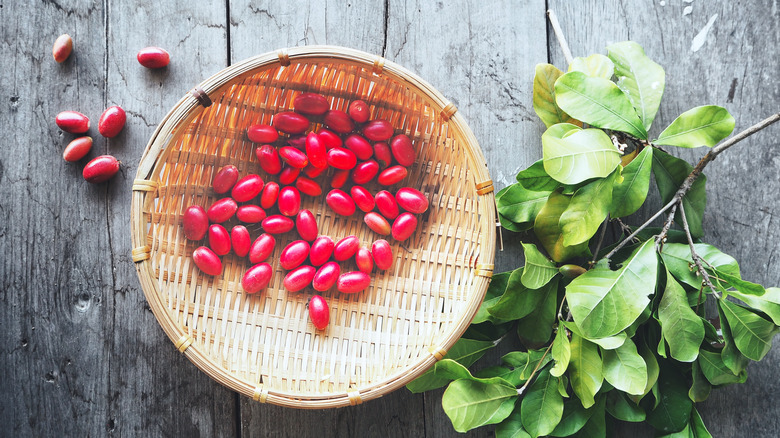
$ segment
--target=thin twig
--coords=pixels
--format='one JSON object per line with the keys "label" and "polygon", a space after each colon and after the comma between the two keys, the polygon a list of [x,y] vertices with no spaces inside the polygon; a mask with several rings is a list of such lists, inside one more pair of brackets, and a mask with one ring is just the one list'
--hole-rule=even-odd
{"label": "thin twig", "polygon": [[601,226],[600,235],[597,245],[595,249],[593,258],[589,264],[589,266],[593,266],[596,262],[598,258],[598,254],[601,249],[605,236],[607,225],[610,221],[609,214]]}
{"label": "thin twig", "polygon": [[655,246],[657,251],[661,251],[662,249],[669,231],[674,221],[674,217],[676,213],[678,207],[682,203],[678,203],[673,205],[669,213],[662,230],[660,234],[657,236]]}
{"label": "thin twig", "polygon": [[698,271],[702,277],[703,281],[712,291],[716,297],[721,298],[711,281],[709,275],[703,265],[700,256],[696,253],[694,244],[687,220],[684,206],[680,205],[680,210],[683,228],[685,232],[690,248],[692,258],[696,266]]}
{"label": "thin twig", "polygon": [[548,18],[553,28],[553,30],[557,38],[567,64],[571,64],[573,57],[568,45],[564,36],[556,15],[552,9],[547,11]]}
{"label": "thin twig", "polygon": [[564,296],[559,307],[557,314],[559,320],[563,319],[562,313],[562,309],[564,304],[566,301],[566,296],[564,293]]}
{"label": "thin twig", "polygon": [[609,259],[624,246],[639,234],[642,230],[648,226],[676,203],[675,198],[663,207],[649,219],[638,228],[630,235],[623,240],[604,257],[605,259]]}
{"label": "thin twig", "polygon": [[539,361],[534,369],[528,379],[522,387],[517,390],[517,395],[522,395],[525,390],[531,382],[534,376],[540,367],[546,356],[549,352],[553,344],[554,343],[550,343],[542,357]]}

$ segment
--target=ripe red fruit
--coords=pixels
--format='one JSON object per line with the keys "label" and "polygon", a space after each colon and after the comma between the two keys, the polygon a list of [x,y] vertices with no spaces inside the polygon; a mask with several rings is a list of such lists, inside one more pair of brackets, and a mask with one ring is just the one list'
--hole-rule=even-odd
{"label": "ripe red fruit", "polygon": [[218,170],[212,182],[212,187],[217,194],[224,194],[231,190],[238,180],[239,175],[238,170],[234,165],[226,165]]}
{"label": "ripe red fruit", "polygon": [[229,253],[231,249],[231,243],[230,236],[225,227],[219,224],[213,224],[209,226],[208,234],[209,246],[217,255],[225,255]]}
{"label": "ripe red fruit", "polygon": [[416,154],[410,138],[406,134],[401,134],[394,137],[391,142],[391,148],[393,156],[398,164],[402,166],[409,167],[413,165],[416,158]]}
{"label": "ripe red fruit", "polygon": [[89,118],[85,115],[75,111],[63,111],[58,114],[55,119],[56,125],[61,129],[66,132],[74,134],[81,134],[87,132],[90,126]]}
{"label": "ripe red fruit", "polygon": [[91,183],[101,183],[110,179],[119,171],[120,165],[119,161],[114,157],[110,155],[102,155],[93,159],[85,165],[82,173],[85,180]]}
{"label": "ripe red fruit", "polygon": [[273,275],[273,269],[269,263],[259,263],[248,269],[241,280],[242,287],[247,293],[252,294],[259,292],[267,287]]}
{"label": "ripe red fruit", "polygon": [[308,210],[301,210],[296,218],[296,228],[301,239],[308,241],[312,241],[317,238],[318,230],[318,226],[314,214]]}
{"label": "ripe red fruit", "polygon": [[386,236],[391,233],[391,227],[388,221],[382,216],[378,213],[374,212],[370,212],[365,214],[364,221],[369,228],[373,231],[381,235]]}
{"label": "ripe red fruit", "polygon": [[318,137],[328,150],[334,147],[340,147],[344,144],[341,138],[337,133],[325,128],[321,128],[317,133]]}
{"label": "ripe red fruit", "polygon": [[395,198],[399,206],[405,210],[409,211],[410,213],[419,214],[424,213],[428,208],[429,204],[428,200],[422,192],[410,187],[406,187],[399,189],[396,193]]}
{"label": "ripe red fruit", "polygon": [[373,154],[373,148],[369,142],[363,137],[357,134],[350,134],[344,142],[345,146],[355,154],[358,159],[362,160],[366,160],[370,158]]}
{"label": "ripe red fruit", "polygon": [[330,185],[334,189],[339,189],[344,186],[346,182],[350,175],[350,170],[345,169],[343,170],[339,170],[335,171],[332,177]]}
{"label": "ripe red fruit", "polygon": [[154,69],[166,67],[170,61],[170,54],[164,49],[157,47],[149,47],[142,49],[138,52],[137,57],[138,62],[143,66],[150,69]]}
{"label": "ripe red fruit", "polygon": [[276,241],[272,235],[265,233],[257,238],[251,245],[249,253],[249,259],[251,263],[259,263],[264,261],[270,257],[274,250]]}
{"label": "ripe red fruit", "polygon": [[269,125],[261,124],[250,126],[247,130],[247,136],[250,141],[257,143],[266,144],[275,142],[279,136],[277,130],[273,127]]}
{"label": "ripe red fruit", "polygon": [[288,217],[280,215],[273,215],[266,218],[262,223],[262,227],[267,233],[274,234],[282,234],[291,231],[294,227],[294,221]]}
{"label": "ripe red fruit", "polygon": [[301,135],[294,135],[288,138],[287,141],[287,145],[302,150],[305,148],[306,135],[305,137],[302,133]]}
{"label": "ripe red fruit", "polygon": [[351,196],[358,208],[359,208],[364,212],[369,212],[374,209],[375,205],[374,198],[368,190],[361,186],[353,186],[350,191]]}
{"label": "ripe red fruit", "polygon": [[296,112],[308,115],[321,115],[327,112],[330,107],[330,105],[325,97],[316,93],[303,93],[295,97],[293,103],[293,107]]}
{"label": "ripe red fruit", "polygon": [[71,37],[67,34],[63,34],[58,37],[55,41],[53,47],[52,52],[54,59],[57,63],[62,63],[69,57],[72,52],[73,46],[73,42]]}
{"label": "ripe red fruit", "polygon": [[371,251],[367,248],[360,248],[357,253],[355,257],[356,264],[361,272],[368,274],[370,274],[373,268],[374,263],[373,258]]}
{"label": "ripe red fruit", "polygon": [[281,189],[278,200],[278,205],[280,213],[285,216],[296,216],[300,210],[301,204],[301,199],[300,192],[294,187],[289,187],[289,186]]}
{"label": "ripe red fruit", "polygon": [[279,184],[275,182],[268,182],[265,186],[262,192],[260,202],[261,207],[267,210],[274,206],[276,204],[280,188]]}
{"label": "ripe red fruit", "polygon": [[330,318],[328,305],[324,298],[318,295],[313,295],[308,304],[309,317],[316,329],[323,330],[327,327]]}
{"label": "ripe red fruit", "polygon": [[198,268],[204,273],[208,275],[215,276],[221,274],[222,270],[222,265],[220,257],[207,247],[201,246],[194,250],[193,255],[193,261]]}
{"label": "ripe red fruit", "polygon": [[231,198],[223,198],[214,203],[207,211],[208,216],[210,221],[214,223],[223,223],[233,217],[238,208],[236,202]]}
{"label": "ripe red fruit", "polygon": [[318,196],[322,194],[322,189],[319,183],[309,178],[305,177],[299,177],[295,183],[297,189],[302,193],[314,197]]}
{"label": "ripe red fruit", "polygon": [[279,175],[279,183],[283,185],[289,185],[293,184],[300,174],[300,169],[293,167],[285,167]]}
{"label": "ripe red fruit", "polygon": [[353,236],[348,236],[340,240],[335,244],[333,254],[333,258],[338,261],[343,261],[347,260],[355,255],[360,247],[360,241],[356,236],[352,235]]}
{"label": "ripe red fruit", "polygon": [[337,262],[328,262],[318,269],[312,281],[312,285],[315,290],[322,292],[329,290],[335,285],[340,273],[340,268]]}
{"label": "ripe red fruit", "polygon": [[368,119],[370,115],[369,108],[365,101],[360,100],[356,100],[351,102],[348,108],[348,114],[352,120],[358,123],[365,123]]}
{"label": "ripe red fruit", "polygon": [[184,235],[187,239],[196,241],[204,238],[208,230],[209,222],[205,209],[201,206],[197,205],[192,205],[187,208],[184,213],[182,218]]}
{"label": "ripe red fruit", "polygon": [[276,113],[273,118],[273,127],[280,131],[290,134],[298,134],[302,133],[308,129],[310,122],[305,116],[294,112],[287,111],[285,112]]}
{"label": "ripe red fruit", "polygon": [[239,207],[236,213],[236,216],[240,222],[255,224],[253,223],[259,223],[267,217],[266,212],[259,206],[249,204],[251,205],[244,205]]}
{"label": "ripe red fruit", "polygon": [[116,137],[126,124],[126,112],[120,107],[115,105],[108,108],[103,112],[99,120],[98,129],[101,135],[107,138]]}
{"label": "ripe red fruit", "polygon": [[93,144],[93,138],[85,135],[84,137],[80,137],[73,140],[69,143],[63,152],[63,159],[68,162],[74,162],[78,161],[88,154]]}
{"label": "ripe red fruit", "polygon": [[415,215],[405,211],[396,218],[392,226],[392,235],[395,240],[402,241],[406,240],[415,232],[418,221]]}
{"label": "ripe red fruit", "polygon": [[364,126],[362,131],[364,136],[369,140],[376,142],[380,142],[385,141],[391,138],[394,132],[392,125],[388,121],[379,119],[380,120],[374,120],[368,123]]}
{"label": "ripe red fruit", "polygon": [[324,143],[316,133],[311,132],[306,136],[305,145],[306,155],[308,156],[309,162],[314,167],[323,169],[327,167],[327,150]]}
{"label": "ripe red fruit", "polygon": [[374,155],[377,161],[385,168],[391,164],[392,160],[392,155],[390,147],[384,142],[379,142],[374,144]]}
{"label": "ripe red fruit", "polygon": [[343,293],[357,293],[362,291],[369,287],[371,281],[371,277],[367,273],[359,271],[355,271],[349,272],[340,275],[338,279],[337,286],[338,290]]}
{"label": "ripe red fruit", "polygon": [[262,169],[269,174],[274,175],[278,174],[282,168],[281,160],[275,147],[266,144],[256,149],[256,155]]}
{"label": "ripe red fruit", "polygon": [[351,175],[352,179],[355,184],[365,184],[369,182],[375,178],[379,171],[379,166],[377,162],[373,160],[369,160],[362,163],[356,166],[352,171]]}
{"label": "ripe red fruit", "polygon": [[285,277],[283,281],[284,287],[291,292],[298,292],[310,285],[317,270],[313,266],[303,265],[289,272]]}
{"label": "ripe red fruit", "polygon": [[380,173],[378,179],[379,184],[386,186],[393,185],[403,180],[407,176],[408,172],[406,168],[402,166],[397,165],[386,169]]}
{"label": "ripe red fruit", "polygon": [[393,257],[392,250],[389,244],[386,240],[381,239],[374,242],[372,246],[372,253],[376,267],[382,270],[386,270],[392,267],[393,261]]}
{"label": "ripe red fruit", "polygon": [[394,220],[398,216],[400,212],[396,201],[392,194],[386,190],[382,190],[376,194],[374,198],[376,203],[377,208],[382,215],[389,220]]}
{"label": "ripe red fruit", "polygon": [[354,168],[357,162],[357,157],[351,150],[340,147],[334,147],[327,151],[327,164],[337,169],[346,170]]}
{"label": "ripe red fruit", "polygon": [[251,174],[246,176],[237,182],[232,189],[231,195],[236,202],[246,202],[254,198],[260,194],[263,188],[264,183],[262,179],[259,175]]}
{"label": "ripe red fruit", "polygon": [[326,202],[335,213],[345,216],[350,216],[355,213],[355,209],[356,209],[354,201],[343,191],[339,189],[333,189],[326,196]]}
{"label": "ripe red fruit", "polygon": [[304,174],[308,177],[313,179],[317,177],[327,170],[327,163],[325,167],[319,168],[313,166],[310,161],[309,165],[303,170]]}
{"label": "ripe red fruit", "polygon": [[230,236],[232,248],[235,254],[241,257],[245,257],[249,252],[251,245],[251,238],[249,232],[245,226],[241,225],[236,225],[231,230]]}
{"label": "ripe red fruit", "polygon": [[351,119],[345,112],[338,110],[329,110],[325,115],[323,120],[324,124],[337,133],[344,134],[351,132],[354,128],[354,123]]}
{"label": "ripe red fruit", "polygon": [[312,265],[319,266],[328,261],[332,256],[335,245],[332,239],[328,236],[318,236],[311,245],[309,258]]}
{"label": "ripe red fruit", "polygon": [[294,147],[290,146],[286,146],[279,149],[278,153],[281,159],[283,160],[289,165],[295,168],[300,169],[304,168],[309,163],[308,158],[305,153],[298,149]]}
{"label": "ripe red fruit", "polygon": [[282,251],[279,258],[281,267],[286,270],[290,270],[299,266],[308,258],[310,249],[309,243],[303,240],[299,240],[291,242]]}

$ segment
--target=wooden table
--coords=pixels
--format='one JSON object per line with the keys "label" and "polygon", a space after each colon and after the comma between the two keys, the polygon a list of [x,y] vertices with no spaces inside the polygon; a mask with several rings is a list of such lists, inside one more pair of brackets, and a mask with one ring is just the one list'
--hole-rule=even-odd
{"label": "wooden table", "polygon": [[[419,436],[455,436],[441,408],[441,390],[418,396],[402,390],[357,407],[323,411],[300,411],[258,404],[214,383],[174,349],[148,308],[130,257],[130,189],[143,148],[165,113],[193,86],[233,62],[278,48],[309,44],[343,45],[378,54],[416,71],[456,104],[480,141],[498,188],[509,184],[517,171],[541,157],[540,135],[543,127],[533,112],[530,93],[535,63],[549,62],[565,68],[563,56],[544,14],[547,7],[555,9],[575,57],[601,51],[609,43],[632,38],[667,70],[666,96],[654,127],[659,130],[685,109],[702,104],[723,105],[735,116],[738,131],[777,111],[780,100],[780,15],[777,4],[765,1],[727,2],[666,0],[609,2],[548,0],[500,1],[371,0],[335,2],[189,0],[164,2],[107,0],[99,2],[45,0],[41,2],[0,1],[1,125],[5,139],[0,151],[0,431],[2,436]],[[779,129],[775,126],[738,145],[708,167],[708,203],[704,237],[741,261],[744,278],[768,285],[780,284]],[[718,390],[698,408],[715,436],[775,437],[780,429],[779,347],[775,347],[762,363],[751,365],[747,383]],[[121,104],[129,114],[126,129],[111,141],[96,135],[93,154],[114,153],[123,163],[122,173],[106,185],[89,185],[81,179],[81,165],[65,163],[59,156],[71,137],[54,126],[55,114],[68,108],[85,112],[96,122],[104,107]],[[161,71],[144,70],[135,60],[136,50],[151,45],[162,46],[172,52],[172,65]],[[74,36],[75,52],[62,66],[52,61],[51,45],[61,32]],[[517,243],[507,239],[507,249],[497,257],[497,271],[513,268],[522,262]],[[619,424],[614,435],[652,436],[649,428]],[[692,162],[704,154],[702,150],[674,151]],[[698,49],[693,42],[698,33],[703,43]],[[469,435],[488,436],[488,428]],[[660,206],[656,193],[650,207]]]}

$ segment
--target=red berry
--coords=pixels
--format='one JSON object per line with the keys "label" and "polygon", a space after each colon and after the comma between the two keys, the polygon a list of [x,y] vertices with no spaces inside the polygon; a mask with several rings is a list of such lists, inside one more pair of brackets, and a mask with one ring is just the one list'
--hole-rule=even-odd
{"label": "red berry", "polygon": [[267,233],[274,234],[282,234],[291,231],[294,227],[294,221],[288,217],[280,215],[273,215],[266,218],[262,223],[262,227]]}
{"label": "red berry", "polygon": [[303,171],[306,176],[312,179],[317,177],[327,170],[327,165],[326,163],[326,167],[320,168],[319,168],[312,166],[311,161],[310,163]]}
{"label": "red berry", "polygon": [[315,266],[320,266],[329,260],[332,256],[335,245],[332,239],[328,236],[318,236],[311,245],[310,252],[310,262]]}
{"label": "red berry", "polygon": [[226,165],[218,170],[212,182],[212,187],[217,194],[224,194],[231,190],[238,180],[239,174],[238,169],[232,165]]}
{"label": "red berry", "polygon": [[322,292],[329,290],[336,284],[340,273],[340,268],[337,262],[328,262],[321,266],[317,271],[312,281],[312,285],[315,290]]}
{"label": "red berry", "polygon": [[223,223],[233,217],[238,208],[236,202],[231,198],[223,198],[214,203],[207,211],[208,216],[210,221],[214,223]]}
{"label": "red berry", "polygon": [[156,69],[166,67],[170,61],[170,54],[165,50],[158,47],[149,47],[142,49],[138,52],[137,57],[138,62],[143,66],[149,69]]}
{"label": "red berry", "polygon": [[265,233],[257,238],[251,245],[249,253],[249,259],[251,263],[259,263],[264,261],[270,257],[274,249],[276,241],[272,235]]}
{"label": "red berry", "polygon": [[418,222],[416,216],[408,212],[404,212],[396,218],[392,226],[392,235],[395,240],[402,241],[406,240],[415,232]]}
{"label": "red berry", "polygon": [[306,138],[305,145],[306,155],[308,156],[309,162],[314,167],[323,169],[327,167],[327,150],[324,143],[316,133],[310,132]]}
{"label": "red berry", "polygon": [[234,253],[240,257],[245,257],[249,252],[251,245],[251,238],[249,232],[245,226],[241,225],[237,225],[232,228],[230,233],[232,249],[233,249]]}
{"label": "red berry", "polygon": [[348,236],[340,240],[335,244],[333,254],[333,258],[338,261],[343,261],[347,260],[355,255],[360,247],[360,241],[356,236],[352,235],[353,236]]}
{"label": "red berry", "polygon": [[410,138],[406,134],[401,134],[394,137],[391,142],[391,146],[392,154],[398,164],[405,167],[409,167],[413,165],[417,157]]}
{"label": "red berry", "polygon": [[329,110],[325,115],[323,120],[324,124],[337,133],[344,134],[351,132],[354,128],[354,123],[351,119],[345,112],[338,110]]}
{"label": "red berry", "polygon": [[388,221],[378,213],[374,212],[370,212],[365,214],[364,221],[369,228],[373,231],[381,235],[386,236],[391,233],[391,227]]}
{"label": "red berry", "polygon": [[281,172],[282,164],[278,152],[275,147],[266,144],[256,149],[256,155],[262,169],[269,174],[275,175]]}
{"label": "red berry", "polygon": [[80,160],[89,153],[93,144],[93,138],[85,135],[84,137],[80,137],[73,140],[68,144],[63,153],[63,159],[68,162],[75,162]]}
{"label": "red berry", "polygon": [[261,193],[264,183],[262,179],[259,175],[249,174],[237,182],[232,189],[231,195],[236,202],[246,202],[253,199]]}
{"label": "red berry", "polygon": [[388,167],[392,161],[392,155],[390,147],[384,142],[379,142],[374,144],[374,155],[376,159],[382,166],[384,168]]}
{"label": "red berry", "polygon": [[408,173],[406,167],[396,165],[386,169],[379,174],[378,180],[379,184],[386,186],[393,185],[401,181],[406,177]]}
{"label": "red berry", "polygon": [[356,100],[351,102],[348,108],[348,114],[355,122],[360,123],[365,123],[368,119],[370,115],[369,108],[365,101],[360,100]]}
{"label": "red berry", "polygon": [[296,188],[302,193],[314,197],[318,196],[322,194],[322,189],[320,184],[313,180],[305,177],[299,177],[296,181]]}
{"label": "red berry", "polygon": [[321,115],[329,111],[330,105],[325,97],[316,93],[303,93],[295,97],[293,103],[293,107],[296,112],[308,115]]}
{"label": "red berry", "polygon": [[82,174],[85,180],[91,183],[101,183],[110,179],[119,171],[120,165],[119,161],[114,157],[110,155],[102,155],[93,159],[84,166]]}
{"label": "red berry", "polygon": [[361,186],[353,186],[350,191],[351,196],[358,208],[367,213],[374,209],[375,205],[374,198],[368,190]]}
{"label": "red berry", "polygon": [[335,147],[327,151],[327,164],[337,169],[346,170],[354,168],[357,162],[357,157],[351,150],[339,147]]}
{"label": "red berry", "polygon": [[388,121],[379,119],[381,120],[374,120],[368,123],[364,126],[362,131],[364,136],[369,140],[376,142],[386,141],[392,137],[394,130],[392,126]]}
{"label": "red berry", "polygon": [[411,213],[420,214],[425,212],[428,208],[429,204],[428,200],[422,192],[410,187],[406,187],[399,189],[396,193],[395,198],[399,206],[405,210],[409,211]]}
{"label": "red berry", "polygon": [[355,204],[351,197],[343,191],[339,189],[333,189],[326,196],[326,202],[334,212],[343,216],[350,216],[355,213]]}
{"label": "red berry", "polygon": [[318,295],[313,295],[308,304],[309,317],[316,329],[323,330],[327,327],[330,317],[328,305],[324,298]]}
{"label": "red berry", "polygon": [[63,34],[58,37],[55,41],[53,46],[52,53],[54,58],[57,63],[62,63],[69,57],[72,52],[73,46],[73,41],[71,37],[67,34]]}
{"label": "red berry", "polygon": [[316,239],[318,234],[318,226],[314,214],[308,210],[301,210],[296,218],[296,228],[301,239],[308,241],[312,241]]}
{"label": "red berry", "polygon": [[313,266],[303,265],[289,272],[285,277],[283,281],[284,287],[291,292],[298,292],[310,285],[317,270]]}
{"label": "red berry", "polygon": [[266,212],[259,206],[249,204],[251,205],[244,205],[239,207],[236,213],[236,216],[240,222],[255,224],[253,223],[259,223],[267,217]]}
{"label": "red berry", "polygon": [[193,255],[193,261],[198,268],[204,273],[208,275],[215,276],[221,274],[222,270],[222,265],[220,257],[207,247],[201,246],[194,250]]}
{"label": "red berry", "polygon": [[374,242],[372,246],[372,253],[376,267],[382,270],[386,270],[393,266],[393,260],[392,250],[389,244],[386,240],[381,239]]}
{"label": "red berry", "polygon": [[308,258],[310,249],[309,243],[303,240],[299,240],[291,242],[282,251],[279,258],[281,267],[286,270],[290,270],[299,266]]}
{"label": "red berry", "polygon": [[288,112],[281,112],[274,115],[273,120],[273,127],[280,131],[290,134],[300,134],[308,129],[310,122],[305,116],[294,112],[286,111]]}
{"label": "red berry", "polygon": [[75,111],[63,111],[58,114],[55,119],[55,122],[59,128],[66,132],[74,134],[81,134],[86,132],[89,130],[90,124],[89,118],[83,114]]}
{"label": "red berry", "polygon": [[104,111],[99,119],[98,130],[100,134],[107,138],[115,137],[124,128],[126,121],[126,113],[120,106],[111,106]]}
{"label": "red berry", "polygon": [[394,220],[400,213],[397,202],[391,193],[385,190],[382,190],[376,194],[374,198],[376,203],[377,208],[382,215],[389,220]]}
{"label": "red berry", "polygon": [[252,294],[259,292],[267,287],[273,275],[273,269],[269,263],[259,263],[248,269],[241,280],[242,287],[247,293]]}
{"label": "red berry", "polygon": [[375,178],[379,171],[379,166],[377,162],[373,160],[369,160],[362,163],[356,166],[352,171],[351,175],[352,179],[355,184],[365,184],[369,182]]}
{"label": "red berry", "polygon": [[296,216],[300,210],[301,204],[301,199],[300,192],[294,187],[289,187],[289,186],[281,189],[278,200],[278,204],[280,213],[285,216]]}
{"label": "red berry", "polygon": [[260,202],[261,207],[267,210],[274,206],[277,202],[278,196],[280,189],[279,183],[273,182],[268,182],[265,186],[262,192]]}
{"label": "red berry", "polygon": [[360,248],[357,253],[355,257],[356,263],[360,271],[365,273],[370,274],[373,269],[373,257],[371,251],[367,248]]}
{"label": "red berry", "polygon": [[293,184],[300,174],[300,169],[293,167],[285,167],[282,171],[279,176],[279,183],[283,185],[289,185]]}
{"label": "red berry", "polygon": [[229,253],[231,249],[231,242],[229,234],[225,227],[219,224],[213,224],[209,227],[208,234],[209,246],[216,254],[221,256]]}
{"label": "red berry", "polygon": [[330,185],[334,189],[339,189],[345,185],[350,175],[350,170],[346,169],[340,170],[335,171],[332,177]]}
{"label": "red berry", "polygon": [[351,134],[345,139],[344,143],[347,149],[351,150],[356,156],[359,160],[368,160],[373,154],[373,148],[369,142],[363,137],[357,134]]}
{"label": "red berry", "polygon": [[272,126],[263,124],[259,124],[250,126],[247,130],[247,136],[250,141],[257,143],[266,144],[275,142],[279,136],[277,130]]}
{"label": "red berry", "polygon": [[340,147],[343,145],[343,141],[339,135],[333,131],[325,128],[321,128],[317,134],[319,138],[326,148],[328,150],[334,147]]}
{"label": "red berry", "polygon": [[362,291],[369,287],[371,280],[371,278],[366,272],[354,271],[352,272],[348,272],[340,275],[338,279],[337,286],[338,290],[343,293],[357,293]]}
{"label": "red berry", "polygon": [[305,153],[298,149],[294,147],[289,146],[285,146],[278,150],[279,156],[289,165],[295,168],[300,169],[304,168],[309,163],[308,158]]}
{"label": "red berry", "polygon": [[182,219],[184,235],[187,239],[196,241],[204,238],[208,230],[209,224],[209,220],[205,210],[202,206],[196,205],[191,205],[185,211]]}

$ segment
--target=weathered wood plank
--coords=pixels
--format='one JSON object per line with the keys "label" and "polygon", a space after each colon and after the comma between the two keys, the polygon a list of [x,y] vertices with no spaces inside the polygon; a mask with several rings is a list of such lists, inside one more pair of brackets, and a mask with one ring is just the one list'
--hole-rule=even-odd
{"label": "weathered wood plank", "polygon": [[[253,3],[238,2],[231,4],[231,57],[235,61],[280,48],[302,45],[325,44],[346,46],[378,54],[383,52],[385,29],[384,3],[378,0],[366,2],[327,4],[312,2],[306,5],[281,1],[267,2],[258,7]],[[330,437],[355,436],[417,436],[424,430],[423,397],[400,390],[360,406],[322,411],[295,410],[260,404],[246,398],[241,397],[241,434],[248,436],[307,436]]]}
{"label": "weathered wood plank", "polygon": [[[0,122],[7,138],[0,150],[0,281],[2,300],[0,315],[0,411],[5,436],[46,436],[56,431],[63,436],[100,436],[106,434],[108,371],[109,346],[105,343],[103,328],[113,320],[109,309],[111,268],[109,261],[105,187],[91,186],[82,179],[80,166],[62,161],[62,149],[74,136],[60,132],[53,120],[61,110],[80,110],[96,120],[103,108],[105,38],[102,6],[76,2],[50,3],[31,8],[20,2],[7,2],[0,11],[1,54],[6,61],[0,72],[3,100]],[[56,64],[51,55],[52,44],[60,33],[68,33],[75,39],[75,52],[64,64]]]}
{"label": "weathered wood plank", "polygon": [[[551,0],[548,6],[556,11],[574,56],[606,52],[604,48],[608,43],[631,39],[642,45],[648,55],[662,65],[667,73],[665,97],[650,133],[655,136],[680,113],[695,106],[709,104],[723,105],[735,116],[737,133],[779,109],[780,95],[777,79],[780,63],[777,53],[780,36],[777,31],[780,12],[759,1],[744,2],[738,7],[730,3],[704,2],[641,2],[625,1],[610,3],[596,1],[572,2]],[[780,232],[776,226],[780,206],[772,195],[780,190],[780,162],[775,157],[778,145],[777,135],[780,129],[775,126],[745,141],[726,152],[706,169],[708,202],[705,218],[705,241],[713,244],[740,260],[743,278],[770,286],[779,284],[780,261],[776,256],[780,247]],[[709,401],[696,405],[710,430],[715,436],[740,436],[763,437],[776,436],[780,423],[780,405],[770,402],[777,399],[780,387],[774,371],[780,362],[780,348],[776,345],[761,363],[750,365],[748,382],[713,391]],[[688,150],[670,147],[672,153],[692,163],[705,154],[703,149]],[[616,430],[617,435],[651,436],[650,428],[623,425]],[[553,64],[564,67],[564,60],[555,38],[550,34],[550,49]],[[645,208],[638,213],[633,223],[655,212]],[[694,38],[703,32],[703,46],[694,47]],[[710,20],[714,20],[708,33],[701,31]],[[659,204],[657,195],[652,205],[655,209]]]}
{"label": "weathered wood plank", "polygon": [[[141,154],[158,123],[180,98],[198,83],[227,66],[226,3],[222,0],[197,1],[177,1],[164,4],[111,1],[108,13],[108,54],[106,105],[119,104],[127,111],[127,127],[119,136],[107,142],[106,150],[124,163],[123,172],[108,185],[110,241],[114,274],[107,281],[111,297],[107,297],[113,308],[111,325],[103,328],[112,353],[109,359],[110,396],[109,419],[117,436],[143,435],[148,436],[231,436],[235,434],[237,421],[235,394],[212,380],[176,351],[148,307],[130,256],[130,220],[131,188]],[[139,64],[135,56],[138,50],[151,45],[161,46],[171,53],[171,64],[165,69],[150,71]]]}

